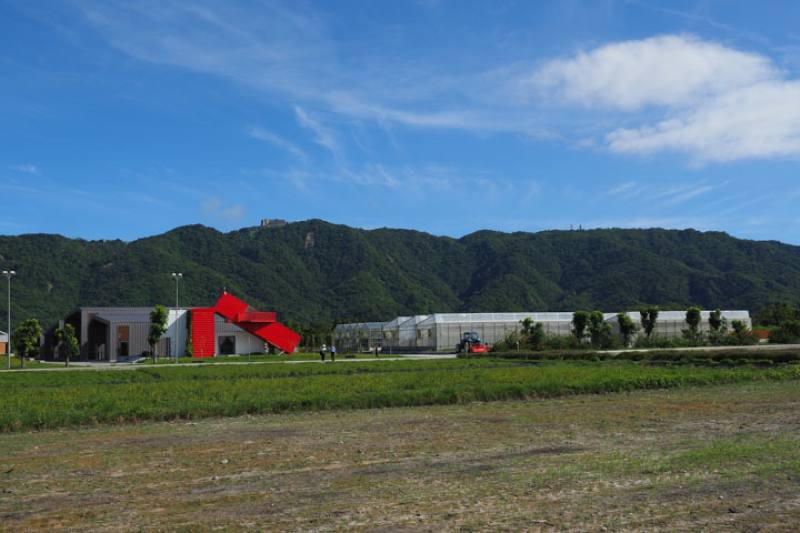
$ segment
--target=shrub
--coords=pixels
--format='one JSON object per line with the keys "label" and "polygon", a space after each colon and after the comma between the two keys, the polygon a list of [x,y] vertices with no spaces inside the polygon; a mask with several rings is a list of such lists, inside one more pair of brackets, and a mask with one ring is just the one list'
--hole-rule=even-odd
{"label": "shrub", "polygon": [[771,342],[783,344],[795,343],[800,342],[800,320],[786,320],[780,324],[777,328],[772,331],[770,337]]}
{"label": "shrub", "polygon": [[605,348],[611,346],[611,334],[612,330],[611,325],[605,322],[603,313],[600,311],[593,311],[589,316],[589,323],[588,327],[592,346],[596,348]]}
{"label": "shrub", "polygon": [[626,313],[618,313],[617,319],[622,340],[625,347],[629,347],[637,328],[632,319]]}
{"label": "shrub", "polygon": [[582,341],[586,335],[586,331],[590,318],[590,313],[583,311],[577,311],[573,313],[572,324],[572,331],[574,336],[578,341]]}
{"label": "shrub", "polygon": [[655,327],[659,313],[659,308],[656,306],[649,306],[639,310],[640,316],[640,322],[647,338],[650,338]]}
{"label": "shrub", "polygon": [[689,331],[690,335],[696,337],[698,334],[698,328],[701,321],[701,308],[694,306],[687,308],[685,321],[689,327]]}

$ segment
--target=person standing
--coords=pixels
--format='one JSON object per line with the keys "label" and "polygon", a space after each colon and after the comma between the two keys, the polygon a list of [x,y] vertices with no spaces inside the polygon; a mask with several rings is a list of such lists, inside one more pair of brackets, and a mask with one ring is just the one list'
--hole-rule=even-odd
{"label": "person standing", "polygon": [[324,362],[325,360],[325,356],[327,348],[326,344],[324,343],[323,343],[320,348],[320,352],[321,361]]}
{"label": "person standing", "polygon": [[336,349],[335,345],[331,345],[330,351],[331,355],[331,361],[335,363]]}

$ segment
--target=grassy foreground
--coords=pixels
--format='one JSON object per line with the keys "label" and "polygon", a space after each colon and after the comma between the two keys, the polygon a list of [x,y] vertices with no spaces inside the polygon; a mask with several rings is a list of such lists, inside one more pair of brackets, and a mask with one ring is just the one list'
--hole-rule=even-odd
{"label": "grassy foreground", "polygon": [[445,361],[397,361],[336,364],[226,366],[216,365],[159,368],[153,367],[127,371],[13,373],[0,375],[3,400],[0,404],[0,432],[102,423],[119,423],[131,421],[181,419],[275,412],[445,404],[532,397],[552,397],[583,393],[600,393],[760,380],[800,379],[800,367],[792,365],[766,370],[749,367],[722,369],[684,366],[658,367],[629,363],[559,363],[535,365],[508,361],[480,360],[449,360]]}
{"label": "grassy foreground", "polygon": [[794,381],[760,381],[724,385],[550,399],[367,410],[354,410],[206,419],[189,422],[160,422],[0,435],[0,531],[444,531],[653,531],[795,532],[800,521],[800,389]]}

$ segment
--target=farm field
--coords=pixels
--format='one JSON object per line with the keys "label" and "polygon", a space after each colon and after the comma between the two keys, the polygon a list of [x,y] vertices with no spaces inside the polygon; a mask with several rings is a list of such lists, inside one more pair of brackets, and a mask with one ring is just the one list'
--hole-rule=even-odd
{"label": "farm field", "polygon": [[[304,352],[300,352],[289,355],[283,354],[266,354],[240,355],[234,355],[204,358],[180,357],[178,363],[195,364],[221,364],[233,362],[259,362],[263,361],[274,362],[305,361],[317,361],[321,359],[318,353]],[[337,360],[350,359],[371,359],[375,357],[373,353],[337,353]],[[162,357],[157,359],[155,363],[149,358],[143,359],[139,364],[151,365],[156,364],[175,364],[175,358]],[[330,354],[326,353],[326,360],[330,360]]]}
{"label": "farm field", "polygon": [[177,530],[306,530],[511,531],[529,530],[620,531],[631,530],[792,531],[800,519],[800,388],[796,381],[749,381],[724,385],[456,405],[296,413],[191,421],[158,422],[0,435],[0,531],[50,531],[58,529],[105,531],[140,529]]}
{"label": "farm field", "polygon": [[656,366],[633,362],[534,362],[482,359],[471,360],[393,361],[355,362],[340,364],[187,365],[183,367],[148,367],[127,371],[2,373],[0,377],[3,400],[0,404],[0,432],[151,420],[193,419],[215,416],[342,409],[446,404],[595,393],[767,380],[797,380],[800,376],[800,365],[777,365],[770,369],[741,366],[730,368],[699,367],[688,365]]}

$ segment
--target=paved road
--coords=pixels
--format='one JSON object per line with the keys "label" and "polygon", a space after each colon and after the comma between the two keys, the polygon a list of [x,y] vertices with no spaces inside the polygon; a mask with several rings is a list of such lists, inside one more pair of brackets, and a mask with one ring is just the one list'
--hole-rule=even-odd
{"label": "paved road", "polygon": [[337,359],[335,363],[329,360],[323,362],[317,359],[311,360],[263,361],[254,361],[240,360],[210,363],[171,363],[154,365],[148,364],[124,363],[89,362],[71,362],[70,367],[60,366],[18,369],[13,369],[12,372],[72,371],[107,371],[112,370],[127,371],[146,368],[192,367],[205,366],[230,365],[288,364],[332,364],[379,361],[386,362],[408,360],[423,360],[456,359],[456,354],[405,354],[401,356],[388,356],[377,358],[367,358],[353,359],[343,358]]}
{"label": "paved road", "polygon": [[[328,360],[323,363],[319,360],[257,361],[240,360],[210,363],[173,363],[156,365],[127,363],[79,362],[72,362],[70,368],[59,366],[36,368],[14,369],[13,372],[70,371],[97,371],[116,370],[127,371],[141,368],[192,367],[212,365],[247,365],[270,364],[332,364],[362,362],[383,361],[387,362],[405,360],[429,360],[452,359],[456,358],[456,354],[441,353],[429,354],[404,354],[400,356],[388,356],[377,358],[370,358],[354,359],[340,358],[334,363]],[[630,352],[671,351],[677,350],[684,351],[706,351],[723,349],[730,351],[774,350],[793,349],[800,349],[800,344],[779,345],[775,344],[761,344],[748,346],[730,346],[726,347],[714,346],[683,348],[665,348],[631,349],[625,351]],[[607,350],[598,352],[616,355],[622,352],[622,350]]]}

